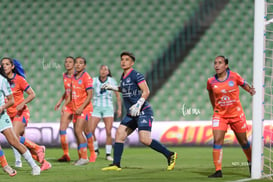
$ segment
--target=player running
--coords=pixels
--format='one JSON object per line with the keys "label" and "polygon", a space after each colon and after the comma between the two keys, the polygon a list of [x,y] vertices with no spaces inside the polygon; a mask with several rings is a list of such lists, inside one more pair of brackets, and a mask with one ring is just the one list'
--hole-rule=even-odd
{"label": "player running", "polygon": [[128,52],[122,52],[120,56],[121,60],[120,64],[123,71],[120,82],[120,86],[118,87],[112,85],[107,83],[102,86],[102,89],[112,90],[122,92],[123,99],[125,107],[127,111],[127,115],[123,119],[120,124],[116,132],[114,148],[114,160],[112,164],[108,167],[102,168],[103,171],[112,170],[118,171],[122,170],[120,163],[124,147],[124,143],[127,137],[137,128],[140,142],[158,152],[162,153],[166,157],[168,164],[167,170],[173,170],[175,166],[177,155],[177,153],[169,151],[167,148],[157,141],[151,138],[151,132],[153,117],[153,112],[151,107],[147,101],[150,91],[146,82],[143,75],[132,68],[135,62],[135,57],[132,53]]}
{"label": "player running", "polygon": [[251,164],[251,146],[247,139],[246,133],[247,129],[246,119],[239,98],[239,85],[253,96],[255,93],[255,89],[248,84],[238,73],[230,71],[228,64],[228,59],[223,56],[216,56],[214,63],[214,67],[216,74],[212,77],[208,79],[207,84],[207,88],[209,95],[210,101],[212,105],[214,111],[212,121],[212,125],[214,141],[213,148],[213,161],[215,166],[216,172],[208,177],[211,178],[222,177],[222,148],[224,141],[225,134],[229,125],[234,132],[238,141],[240,144],[248,160],[249,164]]}
{"label": "player running", "polygon": [[[91,133],[93,133],[94,141],[94,148],[97,155],[99,154],[99,149],[98,142],[96,139],[95,134],[95,130],[102,117],[103,120],[105,125],[106,137],[106,143],[105,147],[106,153],[106,160],[113,161],[113,158],[111,157],[112,145],[112,136],[111,132],[114,118],[114,111],[113,104],[112,91],[104,90],[106,89],[101,89],[101,86],[106,83],[110,83],[112,85],[116,86],[117,84],[114,78],[112,78],[111,72],[107,65],[102,65],[101,64],[99,77],[95,77],[93,86],[94,86],[93,106],[94,108],[91,119]],[[118,109],[117,110],[117,117],[121,117],[121,101],[120,97],[119,92],[115,92],[115,93],[117,100]]]}
{"label": "player running", "polygon": [[[0,65],[0,131],[6,138],[10,145],[17,149],[31,167],[32,169],[32,175],[40,175],[40,171],[41,171],[40,167],[35,163],[30,153],[25,146],[20,143],[13,129],[11,121],[9,117],[6,112],[6,110],[14,104],[14,99],[8,80],[11,84],[11,80],[6,76],[2,67]],[[15,176],[17,172],[8,165],[8,164],[1,146],[0,147],[0,161],[1,165],[3,168],[3,170],[11,176]]]}
{"label": "player running", "polygon": [[[63,154],[64,153],[62,157],[57,160],[60,162],[68,162],[71,160],[69,154],[69,148],[68,144],[67,133],[66,131],[70,122],[71,122],[73,113],[72,110],[72,101],[65,106],[63,113],[61,111],[60,127],[59,131],[61,144],[63,150]],[[65,91],[63,95],[59,100],[55,106],[55,110],[58,110],[62,102],[67,99],[68,96],[71,92],[71,84],[72,80],[71,79],[75,71],[74,67],[75,61],[75,59],[73,57],[69,56],[67,57],[66,57],[64,65],[66,70],[66,73],[63,73],[63,80]]]}
{"label": "player running", "polygon": [[[77,57],[75,60],[75,73],[73,77],[72,76],[71,92],[65,102],[62,108],[62,112],[64,112],[67,105],[70,101],[72,102],[73,120],[74,126],[74,130],[78,144],[78,148],[79,160],[74,163],[77,166],[88,164],[90,160],[90,162],[95,162],[96,156],[93,145],[92,133],[90,132],[84,136],[83,133],[87,131],[88,121],[93,111],[93,107],[91,102],[93,85],[93,80],[85,70],[86,66],[86,62],[85,58],[81,57]],[[87,152],[87,145],[90,151],[90,158],[88,161]],[[87,144],[87,140],[89,141]]]}
{"label": "player running", "polygon": [[[10,58],[4,58],[1,60],[1,64],[7,76],[11,81],[10,85],[14,99],[14,105],[13,105],[7,109],[7,113],[11,120],[13,125],[14,131],[17,137],[20,138],[20,142],[26,146],[32,154],[34,159],[38,161],[41,165],[41,171],[51,168],[51,164],[44,159],[45,153],[45,146],[40,146],[29,140],[24,137],[25,129],[28,123],[30,116],[29,110],[26,104],[30,102],[35,98],[35,94],[33,90],[25,79],[24,69],[21,64],[17,61]],[[15,157],[15,167],[22,167],[21,156],[19,152],[14,148],[12,147]],[[24,91],[29,95],[24,100]]]}

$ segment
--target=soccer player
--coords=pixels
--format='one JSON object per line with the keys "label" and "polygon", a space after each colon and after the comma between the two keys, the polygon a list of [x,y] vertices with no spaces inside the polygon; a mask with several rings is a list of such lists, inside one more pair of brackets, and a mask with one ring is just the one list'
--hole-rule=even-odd
{"label": "soccer player", "polygon": [[[97,155],[99,154],[99,149],[98,142],[95,135],[95,130],[102,117],[103,120],[105,125],[106,137],[106,143],[105,147],[106,151],[106,160],[113,161],[113,158],[111,157],[112,145],[112,138],[111,133],[114,117],[114,111],[113,104],[112,91],[104,90],[106,89],[101,89],[101,86],[106,83],[110,83],[112,85],[117,86],[117,85],[116,81],[112,77],[110,69],[105,65],[101,65],[99,73],[99,77],[95,77],[93,85],[94,89],[93,104],[93,111],[91,119],[91,129],[91,133],[93,133],[94,143],[94,148]],[[119,93],[120,92],[115,92],[115,93],[117,100],[118,109],[117,110],[117,116],[121,118],[121,99]]]}
{"label": "soccer player", "polygon": [[[14,105],[13,105],[7,109],[7,113],[11,120],[13,125],[14,131],[17,137],[20,138],[20,142],[26,146],[30,150],[33,155],[33,158],[37,160],[41,165],[41,171],[51,168],[51,164],[44,159],[45,153],[45,146],[40,146],[29,140],[24,137],[25,129],[28,123],[30,116],[29,110],[26,104],[30,102],[35,98],[35,94],[33,90],[25,79],[24,69],[23,68],[19,61],[14,60],[10,58],[4,58],[1,60],[1,64],[7,76],[11,81],[10,85],[14,99]],[[14,148],[13,149],[15,157],[15,167],[22,167],[21,156],[19,152]],[[24,100],[24,91],[29,95]]]}
{"label": "soccer player", "polygon": [[102,168],[103,171],[113,170],[115,171],[119,171],[122,169],[120,164],[126,138],[137,128],[140,142],[158,152],[162,153],[166,157],[168,164],[167,170],[173,170],[176,162],[177,154],[178,153],[170,151],[159,142],[151,138],[151,132],[153,117],[153,112],[151,107],[147,101],[146,101],[149,95],[149,89],[147,84],[142,74],[133,69],[133,65],[135,64],[135,57],[132,53],[128,52],[122,52],[120,56],[121,59],[120,64],[123,71],[121,78],[119,87],[107,83],[102,86],[102,90],[103,89],[118,91],[122,92],[123,99],[125,107],[127,111],[127,115],[123,119],[120,124],[116,132],[114,148],[114,160],[112,164],[108,167]]}
{"label": "soccer player", "polygon": [[[73,113],[72,110],[72,104],[71,102],[67,104],[64,109],[64,112],[61,112],[60,127],[59,131],[61,144],[63,150],[63,154],[64,153],[62,157],[57,160],[60,162],[68,162],[71,160],[69,154],[69,149],[67,137],[67,133],[66,131],[70,122],[71,122]],[[55,106],[55,110],[59,110],[58,109],[63,101],[64,100],[66,100],[71,91],[71,79],[75,71],[74,70],[75,59],[73,57],[69,56],[67,57],[66,57],[64,65],[66,70],[66,73],[63,73],[63,80],[65,91],[63,95],[59,100]]]}
{"label": "soccer player", "polygon": [[251,162],[251,146],[247,139],[246,130],[247,132],[247,127],[245,115],[239,99],[239,86],[246,90],[252,96],[256,93],[254,88],[247,83],[239,74],[230,70],[228,66],[228,59],[223,56],[216,56],[214,63],[214,67],[216,74],[212,77],[208,79],[207,84],[207,88],[209,95],[210,101],[213,107],[213,111],[212,125],[214,142],[213,147],[213,161],[215,166],[216,172],[207,177],[211,178],[222,177],[222,149],[224,141],[225,134],[229,125],[234,132],[236,137],[242,148],[250,165]]}
{"label": "soccer player", "polygon": [[[92,133],[90,132],[84,136],[82,132],[86,132],[88,124],[88,121],[93,111],[93,107],[91,102],[93,85],[93,80],[85,70],[86,66],[86,62],[85,58],[81,57],[77,57],[75,60],[75,73],[73,77],[72,76],[71,92],[63,105],[62,110],[64,112],[66,106],[71,100],[72,104],[74,130],[76,137],[78,145],[78,150],[79,160],[75,162],[76,167],[77,166],[88,164],[90,160],[90,162],[95,162],[96,156],[93,145]],[[91,153],[90,158],[88,161],[87,152],[87,145]],[[87,140],[92,141],[87,143]]]}
{"label": "soccer player", "polygon": [[[2,67],[0,65],[0,131],[6,138],[10,145],[17,149],[31,167],[32,169],[32,175],[40,175],[40,168],[34,161],[30,153],[25,146],[20,143],[12,127],[12,124],[10,119],[6,112],[6,110],[14,104],[14,100],[12,92],[9,84],[8,81],[11,82],[11,80],[6,76]],[[12,176],[16,175],[16,171],[9,166],[7,162],[3,151],[1,147],[0,148],[0,162],[2,167],[5,172]],[[6,103],[5,101],[6,98]]]}

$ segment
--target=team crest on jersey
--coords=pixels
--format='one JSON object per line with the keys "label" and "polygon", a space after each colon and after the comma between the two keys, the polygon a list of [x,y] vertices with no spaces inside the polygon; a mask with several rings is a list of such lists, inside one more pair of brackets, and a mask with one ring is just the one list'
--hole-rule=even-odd
{"label": "team crest on jersey", "polygon": [[233,81],[229,81],[228,84],[231,88],[232,87],[234,86],[234,82]]}
{"label": "team crest on jersey", "polygon": [[126,83],[130,83],[131,82],[131,78],[130,77],[126,79]]}
{"label": "team crest on jersey", "polygon": [[80,80],[79,79],[78,84],[82,84],[82,80]]}
{"label": "team crest on jersey", "polygon": [[9,86],[12,88],[16,87],[15,86],[15,84],[13,83]]}

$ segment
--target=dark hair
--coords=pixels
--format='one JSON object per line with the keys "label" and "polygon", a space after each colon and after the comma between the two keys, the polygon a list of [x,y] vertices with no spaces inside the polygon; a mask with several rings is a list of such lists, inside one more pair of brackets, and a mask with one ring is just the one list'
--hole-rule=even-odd
{"label": "dark hair", "polygon": [[120,54],[120,58],[125,55],[129,56],[135,63],[135,58],[134,54],[130,52],[125,51]]}
{"label": "dark hair", "polygon": [[70,58],[72,59],[75,64],[75,58],[71,56],[68,56],[64,59],[66,60]]}
{"label": "dark hair", "polygon": [[107,67],[108,71],[108,75],[106,76],[112,77],[111,71],[109,67],[106,65],[101,65],[100,68],[104,67],[103,66]]}
{"label": "dark hair", "polygon": [[1,63],[2,65],[2,61],[5,59],[9,60],[9,61],[12,66],[14,65],[14,70],[13,68],[12,72],[17,74],[23,77],[24,78],[26,78],[25,72],[23,67],[22,65],[18,60],[7,57],[5,57],[1,59]]}
{"label": "dark hair", "polygon": [[83,59],[84,61],[85,66],[86,64],[86,59],[83,57],[80,56],[75,58],[75,63],[77,59]]}
{"label": "dark hair", "polygon": [[0,65],[0,75],[1,75],[5,78],[6,78],[9,83],[12,84],[12,80],[9,78],[8,77],[5,72],[3,68],[4,67]]}
{"label": "dark hair", "polygon": [[[219,57],[223,58],[225,63],[226,64],[230,63],[229,62],[228,58],[222,55],[220,55],[215,58]],[[229,66],[226,70],[230,70]]]}

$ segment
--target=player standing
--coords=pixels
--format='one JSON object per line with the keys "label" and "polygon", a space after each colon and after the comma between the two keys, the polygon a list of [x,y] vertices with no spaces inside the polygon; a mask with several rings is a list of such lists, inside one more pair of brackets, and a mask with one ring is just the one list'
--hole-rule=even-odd
{"label": "player standing", "polygon": [[[93,80],[85,70],[86,66],[86,62],[85,58],[81,57],[77,57],[75,60],[75,73],[73,77],[72,76],[71,93],[66,100],[64,106],[63,104],[62,111],[64,112],[66,106],[70,101],[72,102],[73,114],[74,131],[77,139],[78,147],[79,160],[75,162],[75,166],[84,165],[90,162],[95,162],[96,156],[93,145],[92,133],[90,132],[84,136],[82,132],[86,132],[88,124],[88,121],[93,111],[93,107],[91,102],[93,85]],[[90,151],[90,158],[88,161],[87,152],[87,145]],[[86,143],[88,139],[90,142]]]}
{"label": "player standing", "polygon": [[[20,142],[26,146],[30,150],[33,155],[33,158],[37,160],[41,165],[41,171],[51,168],[51,164],[44,159],[45,153],[45,146],[40,146],[29,140],[24,137],[26,127],[28,123],[30,116],[29,110],[26,104],[30,102],[35,98],[35,94],[33,90],[25,79],[24,71],[23,68],[19,62],[14,60],[10,58],[4,58],[1,60],[1,64],[7,76],[11,81],[10,85],[14,99],[14,105],[13,105],[7,109],[7,113],[11,120],[13,125],[14,131],[17,137],[20,138]],[[15,167],[22,167],[21,156],[19,152],[14,148],[13,149],[15,157]],[[26,99],[24,99],[24,93],[25,91],[28,95]]]}
{"label": "player standing", "polygon": [[127,115],[123,119],[120,124],[116,132],[114,148],[114,159],[113,163],[108,167],[102,168],[103,171],[111,170],[120,171],[121,169],[120,163],[124,147],[124,143],[127,137],[137,128],[140,142],[158,152],[162,153],[166,157],[168,164],[167,170],[173,170],[174,168],[177,156],[177,153],[169,151],[168,149],[159,142],[151,138],[151,132],[153,117],[153,112],[151,107],[147,101],[150,91],[146,82],[143,75],[132,68],[135,62],[135,57],[132,53],[128,52],[122,52],[120,56],[121,60],[120,64],[123,71],[120,82],[120,86],[118,87],[111,85],[107,83],[101,87],[110,90],[118,91],[122,92],[123,100],[127,111]]}
{"label": "player standing", "polygon": [[[12,124],[10,119],[6,112],[6,108],[7,109],[14,104],[14,100],[10,86],[10,85],[7,80],[11,81],[5,74],[3,69],[0,65],[0,131],[6,138],[10,145],[17,149],[31,167],[32,169],[32,175],[40,175],[40,167],[36,165],[30,153],[25,146],[20,143],[12,127]],[[1,147],[0,148],[0,162],[2,167],[5,172],[12,176],[16,175],[16,171],[8,166],[5,156]]]}
{"label": "player standing", "polygon": [[239,85],[253,96],[255,93],[255,89],[248,84],[238,73],[230,71],[228,64],[228,59],[223,56],[216,56],[214,63],[214,67],[216,74],[212,77],[208,79],[207,84],[207,88],[209,95],[210,101],[212,105],[214,111],[212,121],[212,125],[214,141],[213,148],[213,161],[215,166],[216,172],[208,177],[211,178],[222,177],[222,148],[224,141],[225,134],[229,125],[234,132],[238,141],[240,144],[246,156],[250,165],[251,162],[251,147],[246,135],[247,127],[245,115],[240,102],[239,95]]}
{"label": "player standing", "polygon": [[[106,89],[101,89],[101,86],[106,83],[108,83],[112,85],[117,86],[117,84],[114,78],[112,78],[111,72],[107,65],[101,65],[100,70],[99,77],[95,77],[93,87],[94,87],[93,106],[93,111],[91,119],[91,133],[93,133],[94,141],[94,148],[97,155],[99,154],[99,151],[98,142],[95,135],[95,130],[102,117],[103,120],[105,125],[106,137],[106,143],[105,147],[106,153],[106,159],[113,162],[113,158],[111,157],[112,145],[112,136],[111,132],[114,118],[114,111],[113,104],[112,91],[104,90]],[[121,118],[121,99],[119,94],[116,90],[115,94],[117,99],[118,110],[117,108],[117,116]]]}

